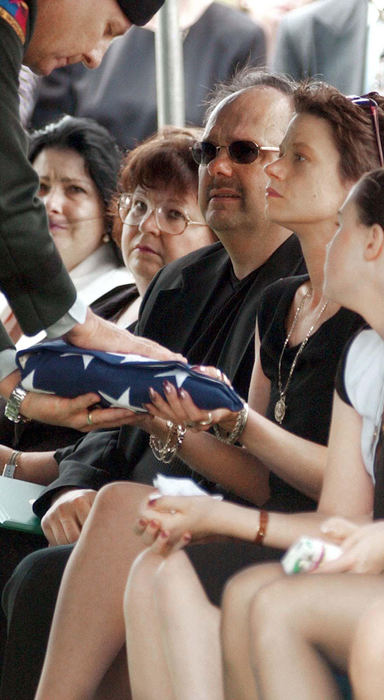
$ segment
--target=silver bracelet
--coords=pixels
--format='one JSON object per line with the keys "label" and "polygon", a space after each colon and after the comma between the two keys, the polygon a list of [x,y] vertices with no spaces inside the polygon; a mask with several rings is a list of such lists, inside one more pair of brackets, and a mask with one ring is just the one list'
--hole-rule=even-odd
{"label": "silver bracelet", "polygon": [[233,444],[238,441],[245,428],[247,422],[249,410],[248,404],[244,402],[243,408],[239,411],[233,430],[229,433],[222,433],[218,425],[216,423],[213,427],[213,430],[216,437],[218,439],[222,442],[229,444]]}
{"label": "silver bracelet", "polygon": [[3,477],[14,478],[14,476],[17,466],[17,460],[20,455],[21,455],[21,451],[13,451],[9,459],[4,466],[2,474]]}
{"label": "silver bracelet", "polygon": [[182,424],[175,424],[171,421],[167,420],[166,424],[168,429],[168,433],[165,442],[153,435],[150,435],[149,444],[156,459],[165,463],[170,463],[176,455],[182,444],[187,429]]}
{"label": "silver bracelet", "polygon": [[21,404],[28,392],[22,387],[20,382],[13,390],[9,397],[4,410],[5,416],[11,421],[15,423],[26,422],[30,422],[30,419],[27,418],[20,413],[20,408]]}

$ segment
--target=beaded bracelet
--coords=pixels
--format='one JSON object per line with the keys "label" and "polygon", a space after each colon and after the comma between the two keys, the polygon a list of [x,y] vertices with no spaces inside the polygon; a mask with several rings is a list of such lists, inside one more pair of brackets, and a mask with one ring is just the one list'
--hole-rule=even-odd
{"label": "beaded bracelet", "polygon": [[259,527],[254,540],[256,544],[261,546],[263,543],[267,528],[269,516],[268,512],[261,509],[259,517]]}
{"label": "beaded bracelet", "polygon": [[244,402],[243,408],[239,411],[233,430],[229,433],[223,434],[217,424],[214,425],[213,428],[216,438],[225,443],[230,444],[234,444],[238,439],[241,435],[245,428],[247,422],[249,410],[248,404]]}
{"label": "beaded bracelet", "polygon": [[153,435],[150,435],[149,444],[156,459],[165,463],[170,463],[176,455],[182,444],[186,431],[185,427],[179,424],[175,424],[171,421],[167,420],[166,424],[168,429],[168,433],[164,442],[160,439]]}

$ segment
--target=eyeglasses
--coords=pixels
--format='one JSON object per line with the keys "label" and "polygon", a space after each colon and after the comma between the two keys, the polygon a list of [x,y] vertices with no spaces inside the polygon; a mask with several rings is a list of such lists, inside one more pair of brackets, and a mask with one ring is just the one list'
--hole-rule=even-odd
{"label": "eyeglasses", "polygon": [[189,225],[193,225],[206,226],[205,222],[199,221],[193,221],[186,213],[179,210],[175,205],[170,203],[160,207],[152,207],[143,196],[135,197],[129,193],[122,193],[119,199],[118,210],[120,219],[125,224],[140,227],[154,212],[155,221],[158,228],[162,233],[172,235],[181,235]]}
{"label": "eyeglasses", "polygon": [[374,132],[376,140],[380,164],[381,167],[384,167],[384,159],[382,146],[380,134],[380,129],[378,115],[378,105],[376,101],[370,97],[364,95],[360,97],[350,97],[351,102],[363,108],[365,107],[369,107],[370,112],[372,119]]}
{"label": "eyeglasses", "polygon": [[227,149],[230,159],[234,162],[240,164],[249,164],[254,162],[259,156],[260,152],[264,151],[279,152],[279,147],[265,146],[260,146],[256,143],[251,141],[240,140],[233,142],[227,146],[220,145],[216,145],[208,141],[196,142],[191,148],[192,155],[195,161],[199,165],[208,165],[212,160],[216,158],[219,151],[223,148]]}

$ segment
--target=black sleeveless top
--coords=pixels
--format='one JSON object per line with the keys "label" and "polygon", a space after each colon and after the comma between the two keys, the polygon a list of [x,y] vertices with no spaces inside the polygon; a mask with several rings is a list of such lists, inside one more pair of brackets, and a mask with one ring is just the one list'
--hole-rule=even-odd
{"label": "black sleeveless top", "polygon": [[[298,360],[289,385],[286,398],[286,413],[281,427],[298,436],[323,445],[328,443],[335,378],[340,357],[347,341],[363,325],[363,320],[354,312],[341,308],[334,316],[324,322],[310,338]],[[260,355],[263,372],[271,383],[270,399],[266,414],[267,418],[275,422],[274,407],[279,398],[278,383],[278,368],[279,358],[287,335],[285,321],[297,289],[309,278],[305,275],[279,280],[267,288],[261,300],[258,315],[258,323],[261,342]],[[267,505],[267,508],[286,512],[313,509],[316,505],[314,501],[292,487],[275,475],[270,473],[271,498]],[[286,346],[281,365],[282,386],[285,387],[291,366],[299,346]]]}

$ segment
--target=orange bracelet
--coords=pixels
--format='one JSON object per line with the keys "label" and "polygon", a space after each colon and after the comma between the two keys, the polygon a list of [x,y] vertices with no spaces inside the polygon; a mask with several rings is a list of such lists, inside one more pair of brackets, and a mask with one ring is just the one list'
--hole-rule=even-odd
{"label": "orange bracelet", "polygon": [[255,538],[255,544],[260,545],[262,545],[266,532],[269,517],[269,513],[265,510],[261,510],[260,513],[259,527]]}

